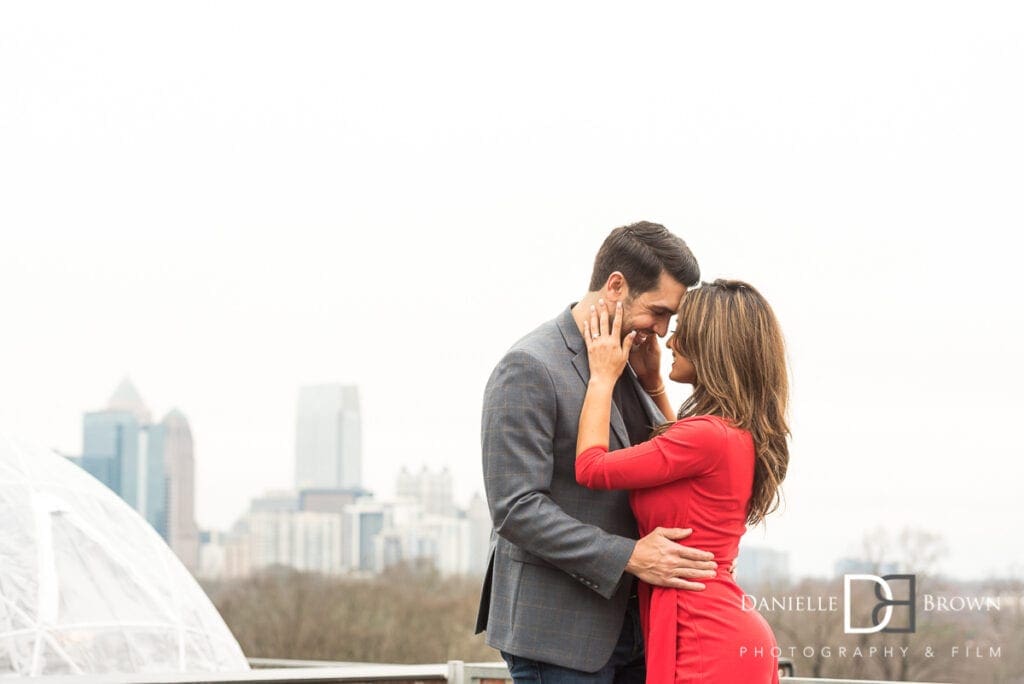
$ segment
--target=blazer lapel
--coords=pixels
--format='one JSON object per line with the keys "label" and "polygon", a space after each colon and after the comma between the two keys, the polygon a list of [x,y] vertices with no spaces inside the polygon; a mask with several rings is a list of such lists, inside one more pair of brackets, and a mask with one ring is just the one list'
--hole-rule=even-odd
{"label": "blazer lapel", "polygon": [[618,438],[620,442],[620,448],[625,448],[631,445],[624,421],[618,407],[613,400],[611,410],[611,429]]}
{"label": "blazer lapel", "polygon": [[[590,378],[589,363],[585,343],[572,315],[571,306],[558,318],[558,325],[568,348],[575,353],[572,362],[582,382],[584,393]],[[618,439],[620,449],[631,445],[621,412],[613,399],[611,409],[611,434]]]}

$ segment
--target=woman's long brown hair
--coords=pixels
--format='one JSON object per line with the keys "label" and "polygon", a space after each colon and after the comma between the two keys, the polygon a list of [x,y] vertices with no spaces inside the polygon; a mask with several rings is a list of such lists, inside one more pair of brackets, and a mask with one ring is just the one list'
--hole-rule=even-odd
{"label": "woman's long brown hair", "polygon": [[[786,417],[788,398],[788,379],[783,338],[773,311],[761,294],[743,281],[718,279],[686,293],[680,307],[677,327],[670,340],[671,346],[694,364],[696,375],[692,394],[680,407],[677,418],[701,415],[716,415],[751,433],[755,449],[755,474],[747,515],[747,524],[757,524],[779,507],[780,486],[786,475],[789,458],[787,440],[789,433]],[[669,427],[670,423],[656,429],[659,434]]]}

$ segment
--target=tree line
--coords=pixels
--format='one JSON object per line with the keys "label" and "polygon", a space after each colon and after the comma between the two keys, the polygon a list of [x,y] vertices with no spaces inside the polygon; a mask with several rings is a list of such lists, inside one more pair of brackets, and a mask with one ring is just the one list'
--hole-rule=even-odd
{"label": "tree line", "polygon": [[[890,535],[878,530],[866,536],[861,557],[872,563],[876,575],[896,561],[901,571],[916,575],[919,598],[915,633],[844,634],[842,608],[843,578],[803,579],[795,583],[740,582],[745,592],[758,597],[840,597],[839,611],[761,610],[773,629],[784,656],[793,658],[799,676],[879,679],[899,681],[962,681],[1024,684],[1024,582],[1019,577],[968,583],[949,580],[934,571],[945,550],[940,536],[913,530]],[[481,586],[480,577],[441,577],[430,564],[394,566],[379,576],[362,578],[327,576],[274,567],[244,579],[204,583],[204,587],[248,657],[355,662],[424,663],[500,661],[500,655],[484,643],[483,635],[473,635]],[[921,612],[921,593],[940,595],[1001,596],[999,611]],[[878,602],[862,587],[855,624],[868,624],[870,608]],[[892,626],[901,626],[907,612],[898,610]],[[999,656],[993,656],[990,647],[999,648]]]}

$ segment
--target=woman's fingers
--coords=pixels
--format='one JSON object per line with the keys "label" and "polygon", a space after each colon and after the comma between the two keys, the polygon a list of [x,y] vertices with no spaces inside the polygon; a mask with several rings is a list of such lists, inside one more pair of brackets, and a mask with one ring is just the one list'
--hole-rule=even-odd
{"label": "woman's fingers", "polygon": [[598,299],[598,308],[600,312],[600,335],[605,336],[609,335],[609,318],[606,304],[603,299]]}
{"label": "woman's fingers", "polygon": [[583,333],[588,352],[594,352],[600,348],[614,349],[615,356],[628,354],[636,338],[636,331],[632,331],[625,338],[621,337],[623,310],[622,302],[616,302],[613,321],[608,312],[604,299],[599,299],[596,306],[591,305],[589,313],[589,321],[584,318],[583,327]]}
{"label": "woman's fingers", "polygon": [[637,332],[632,330],[626,337],[623,341],[623,353],[627,355],[632,351],[632,348],[636,338]]}

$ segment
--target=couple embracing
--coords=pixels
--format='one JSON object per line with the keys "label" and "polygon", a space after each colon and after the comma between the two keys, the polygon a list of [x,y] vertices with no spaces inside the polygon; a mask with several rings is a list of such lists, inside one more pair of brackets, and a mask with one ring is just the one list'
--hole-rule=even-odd
{"label": "couple embracing", "polygon": [[[482,418],[483,472],[495,532],[476,631],[487,630],[487,643],[501,651],[515,682],[644,682],[765,683],[778,681],[774,636],[762,616],[745,608],[732,571],[742,533],[775,509],[788,463],[786,411],[788,385],[782,337],[771,307],[753,287],[737,280],[700,283],[698,263],[684,242],[661,225],[643,222],[612,230],[597,254],[587,295],[514,344],[494,369],[486,387]],[[671,317],[678,319],[666,345],[673,359],[669,380],[692,385],[692,395],[677,409],[669,404],[660,369],[660,337],[667,336]]]}

